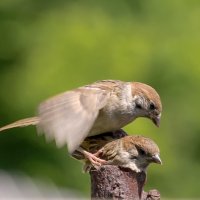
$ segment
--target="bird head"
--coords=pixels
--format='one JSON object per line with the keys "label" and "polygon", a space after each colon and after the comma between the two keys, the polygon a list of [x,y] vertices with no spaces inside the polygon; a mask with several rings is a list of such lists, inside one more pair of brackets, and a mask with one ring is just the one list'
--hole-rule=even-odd
{"label": "bird head", "polygon": [[137,146],[136,144],[137,153],[138,154],[133,156],[133,157],[135,160],[136,165],[138,165],[138,168],[142,169],[144,172],[146,168],[147,168],[150,163],[153,163],[162,164],[162,162],[160,158],[159,152],[153,152],[153,153],[149,151],[148,150],[146,147],[144,148],[140,146]]}
{"label": "bird head", "polygon": [[141,136],[127,136],[121,139],[124,140],[123,145],[124,152],[128,152],[128,154],[126,154],[126,158],[128,157],[124,166],[130,168],[135,171],[137,172],[146,171],[147,168],[150,163],[153,163],[162,164],[162,162],[160,158],[160,153],[159,149],[157,145],[154,141],[149,138],[148,138]]}
{"label": "bird head", "polygon": [[133,82],[132,85],[132,91],[133,101],[134,107],[138,117],[145,117],[151,119],[155,125],[159,127],[160,123],[161,114],[162,110],[162,106],[161,102],[160,97],[156,91],[155,89],[150,86],[143,83],[135,82]]}

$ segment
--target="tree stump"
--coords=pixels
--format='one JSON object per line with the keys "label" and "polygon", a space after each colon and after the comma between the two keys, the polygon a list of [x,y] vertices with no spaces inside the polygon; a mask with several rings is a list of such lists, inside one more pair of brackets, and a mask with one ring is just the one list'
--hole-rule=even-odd
{"label": "tree stump", "polygon": [[117,199],[124,200],[158,200],[160,199],[160,195],[158,191],[156,190],[152,190],[148,192],[144,192],[143,189],[144,186],[146,181],[146,176],[145,172],[137,173],[129,169],[123,168],[117,166],[111,165],[104,165],[106,166],[102,166],[99,170],[93,169],[90,171],[91,181],[91,199],[93,200],[108,199],[119,200]]}

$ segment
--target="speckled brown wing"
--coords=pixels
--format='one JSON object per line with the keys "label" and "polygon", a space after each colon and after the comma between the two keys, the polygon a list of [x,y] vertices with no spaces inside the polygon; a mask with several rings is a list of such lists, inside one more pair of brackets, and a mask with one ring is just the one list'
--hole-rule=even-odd
{"label": "speckled brown wing", "polygon": [[[93,153],[95,153],[103,147],[108,143],[110,143],[110,142],[126,136],[127,136],[127,133],[121,129],[119,129],[119,130],[111,132],[103,133],[99,135],[92,136],[85,138],[85,139],[80,146],[80,147],[88,152],[95,154]],[[77,150],[72,154],[73,157],[79,160],[84,160],[85,158],[85,157],[82,153]]]}
{"label": "speckled brown wing", "polygon": [[82,87],[75,90],[69,91],[54,97],[42,103],[39,107],[39,115],[40,121],[38,125],[39,132],[43,132],[47,139],[54,139],[58,147],[62,147],[63,145],[67,144],[69,152],[72,153],[82,142],[86,137],[92,126],[98,114],[100,109],[105,105],[110,94],[104,90],[93,88]]}

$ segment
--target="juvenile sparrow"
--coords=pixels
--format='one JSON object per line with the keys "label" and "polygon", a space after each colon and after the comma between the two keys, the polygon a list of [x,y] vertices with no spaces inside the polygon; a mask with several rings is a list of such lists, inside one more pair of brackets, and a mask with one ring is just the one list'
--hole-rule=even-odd
{"label": "juvenile sparrow", "polygon": [[[157,145],[154,141],[149,138],[148,138],[141,136],[125,136],[125,137],[111,141],[104,145],[100,150],[98,148],[99,153],[98,157],[107,161],[103,164],[106,165],[117,165],[125,168],[129,168],[134,171],[136,172],[140,172],[144,171],[145,172],[147,168],[150,163],[155,163],[162,164],[162,162],[160,158],[160,153],[159,149]],[[85,160],[84,172],[88,172],[91,168],[93,166],[97,168],[100,167],[92,164],[89,160]]]}
{"label": "juvenile sparrow", "polygon": [[[162,108],[160,97],[156,91],[151,87],[143,83],[135,82],[125,82],[117,80],[104,80],[69,91],[53,97],[43,102],[39,105],[37,117],[29,118],[20,120],[1,128],[0,131],[11,128],[32,125],[37,125],[39,132],[43,132],[47,139],[54,139],[58,147],[60,147],[67,144],[69,152],[72,153],[76,150],[86,137],[117,130],[123,127],[134,120],[138,117],[144,117],[149,118],[159,127]],[[98,159],[90,153],[80,149],[85,156],[89,157],[93,160]]]}

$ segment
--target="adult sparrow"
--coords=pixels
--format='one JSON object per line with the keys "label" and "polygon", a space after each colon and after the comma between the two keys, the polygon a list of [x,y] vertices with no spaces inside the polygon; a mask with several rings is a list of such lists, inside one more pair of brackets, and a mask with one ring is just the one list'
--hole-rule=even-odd
{"label": "adult sparrow", "polygon": [[[38,109],[38,116],[17,121],[1,128],[0,131],[11,128],[32,125],[37,125],[39,132],[43,132],[47,139],[54,139],[58,147],[60,147],[67,144],[69,152],[72,153],[76,150],[86,137],[117,130],[123,127],[134,120],[138,117],[144,117],[149,118],[159,127],[162,108],[160,97],[156,91],[150,86],[143,83],[135,82],[125,82],[117,80],[104,80],[69,91],[63,93],[53,97],[41,103]],[[82,149],[82,153],[93,160],[101,161],[90,153]]]}
{"label": "adult sparrow", "polygon": [[[150,163],[155,163],[162,164],[162,162],[160,158],[160,153],[159,148],[155,142],[149,138],[134,135],[135,136],[125,136],[122,138],[111,141],[107,141],[107,143],[100,148],[100,145],[97,143],[96,147],[90,143],[92,145],[87,149],[91,149],[93,153],[99,152],[98,154],[99,158],[106,160],[107,161],[103,164],[106,165],[117,165],[122,167],[129,168],[134,171],[137,172],[141,172],[144,171],[145,173],[147,168]],[[87,158],[85,161],[84,171],[87,172],[91,169],[92,165],[93,166],[97,168],[100,166],[92,164]],[[84,159],[84,157],[79,157],[73,156],[77,159]]]}

